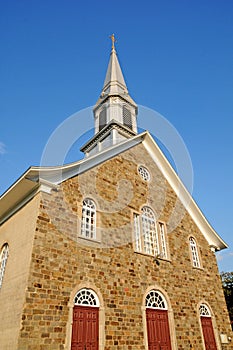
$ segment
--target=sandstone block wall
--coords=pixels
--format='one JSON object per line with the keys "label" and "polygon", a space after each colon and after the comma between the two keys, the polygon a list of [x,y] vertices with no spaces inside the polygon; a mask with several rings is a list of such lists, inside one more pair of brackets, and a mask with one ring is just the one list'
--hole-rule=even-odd
{"label": "sandstone block wall", "polygon": [[[204,349],[197,306],[202,302],[207,302],[214,314],[213,321],[219,350],[221,349],[219,333],[230,334],[230,326],[215,257],[206,240],[177,199],[176,195],[146,152],[141,144],[97,167],[66,181],[50,194],[43,194],[36,223],[31,262],[18,346],[17,350],[69,349],[72,318],[72,297],[81,286],[94,287],[102,301],[101,308],[101,349],[145,349],[146,332],[144,299],[146,291],[152,288],[157,288],[166,296],[169,306],[171,335],[173,349]],[[132,212],[140,212],[141,207],[146,204],[153,208],[157,219],[166,223],[169,252],[169,259],[160,261],[160,265],[155,264],[154,257],[134,252]],[[88,197],[95,201],[97,208],[97,241],[86,240],[80,237],[82,201]],[[194,236],[197,242],[201,260],[201,268],[193,268],[191,261],[188,240],[190,235]],[[137,167],[142,164],[148,168],[153,178],[149,183],[142,180],[138,174]],[[227,344],[223,349],[230,349],[232,344]]]}

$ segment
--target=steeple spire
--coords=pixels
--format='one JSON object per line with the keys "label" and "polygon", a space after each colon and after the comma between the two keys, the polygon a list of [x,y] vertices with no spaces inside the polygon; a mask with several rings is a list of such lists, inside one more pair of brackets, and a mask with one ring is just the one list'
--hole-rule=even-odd
{"label": "steeple spire", "polygon": [[[136,104],[130,96],[129,96],[127,87],[124,78],[120,65],[118,60],[116,51],[115,46],[116,39],[114,34],[113,33],[110,37],[112,41],[112,48],[109,62],[105,79],[103,87],[101,94],[101,98],[112,95],[120,95],[129,101],[132,105],[136,106]],[[100,101],[97,101],[97,105],[98,103]]]}
{"label": "steeple spire", "polygon": [[137,106],[133,99],[130,97],[118,59],[115,47],[116,39],[113,33],[110,37],[112,41],[112,45],[110,57],[103,88],[100,96],[93,109],[95,121],[95,136],[85,144],[81,149],[87,156],[91,155],[125,140],[133,136],[137,133]]}
{"label": "steeple spire", "polygon": [[112,41],[112,48],[110,58],[106,75],[102,92],[101,96],[102,95],[103,96],[107,94],[121,94],[128,93],[128,91],[126,85],[120,66],[117,56],[115,48],[115,44],[116,40],[114,35],[113,33],[110,37]]}

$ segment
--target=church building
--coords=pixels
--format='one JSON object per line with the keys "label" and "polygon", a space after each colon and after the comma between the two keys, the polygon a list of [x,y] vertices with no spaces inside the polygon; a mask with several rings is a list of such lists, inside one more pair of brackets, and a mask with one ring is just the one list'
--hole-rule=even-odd
{"label": "church building", "polygon": [[102,92],[93,109],[95,131],[94,136],[82,146],[83,159],[70,164],[45,167],[30,167],[0,198],[0,350],[140,350],[229,350],[233,348],[232,333],[216,259],[215,252],[227,248],[226,244],[211,226],[148,131],[138,133],[137,122],[138,107],[128,91],[116,53],[114,36],[112,36],[112,49]]}

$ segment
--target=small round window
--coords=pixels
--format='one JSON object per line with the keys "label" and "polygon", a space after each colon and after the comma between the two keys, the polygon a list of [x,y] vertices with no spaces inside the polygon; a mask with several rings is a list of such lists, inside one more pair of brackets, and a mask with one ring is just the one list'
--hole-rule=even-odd
{"label": "small round window", "polygon": [[150,174],[148,170],[143,166],[139,166],[138,168],[138,172],[141,177],[144,181],[149,181],[150,179]]}

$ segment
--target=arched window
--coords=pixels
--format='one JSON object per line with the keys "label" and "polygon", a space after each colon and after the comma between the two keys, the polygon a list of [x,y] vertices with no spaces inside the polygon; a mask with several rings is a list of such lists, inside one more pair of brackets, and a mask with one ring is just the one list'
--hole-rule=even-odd
{"label": "arched window", "polygon": [[199,308],[199,310],[200,316],[209,317],[211,317],[211,314],[209,308],[208,309],[207,305],[203,304],[201,304]]}
{"label": "arched window", "polygon": [[151,290],[147,295],[145,301],[145,306],[148,308],[158,309],[162,309],[166,310],[167,309],[167,305],[165,299],[161,293],[155,290]]}
{"label": "arched window", "polygon": [[192,263],[194,267],[200,267],[200,261],[198,253],[198,251],[195,239],[192,237],[190,237],[189,240],[190,247],[192,259]]}
{"label": "arched window", "polygon": [[81,289],[76,295],[74,299],[74,303],[75,305],[95,307],[99,307],[99,301],[98,297],[94,291],[89,289],[83,288],[85,289]]}
{"label": "arched window", "polygon": [[9,247],[7,243],[5,244],[4,244],[1,250],[0,257],[0,288],[1,288],[3,281],[4,274],[6,266],[7,260],[9,253]]}
{"label": "arched window", "polygon": [[84,238],[96,239],[96,207],[94,201],[93,201],[90,199],[85,199],[83,202],[82,213],[81,232],[81,236],[86,237]]}
{"label": "arched window", "polygon": [[165,224],[160,222],[157,223],[155,217],[153,210],[149,206],[144,206],[141,211],[141,215],[134,212],[134,229],[135,247],[136,251],[156,256],[162,258],[167,258],[167,245],[165,228]]}

